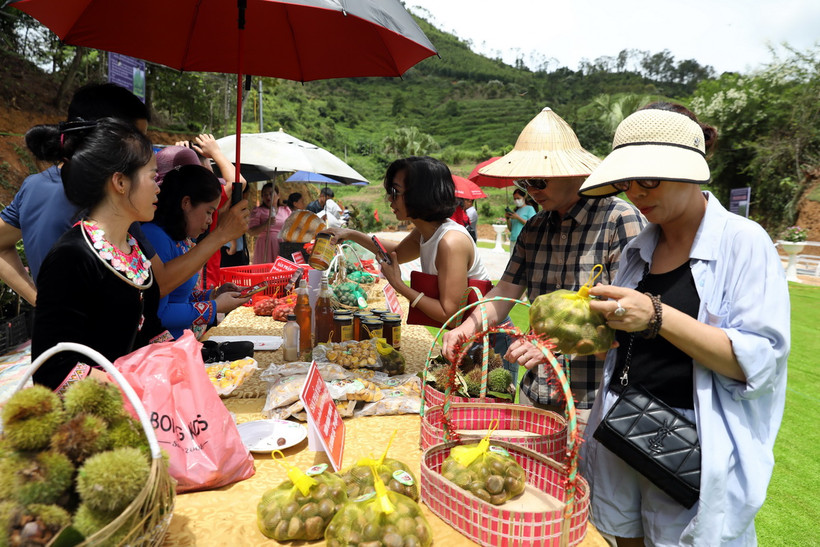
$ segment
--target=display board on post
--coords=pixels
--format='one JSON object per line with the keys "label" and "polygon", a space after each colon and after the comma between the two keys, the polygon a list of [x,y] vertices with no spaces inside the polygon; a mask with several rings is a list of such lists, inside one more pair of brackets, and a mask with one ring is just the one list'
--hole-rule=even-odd
{"label": "display board on post", "polygon": [[300,399],[304,405],[308,420],[308,430],[309,448],[314,451],[324,451],[335,471],[339,471],[342,467],[345,439],[345,426],[325,383],[319,372],[315,361],[313,361],[309,370],[303,387],[300,393]]}

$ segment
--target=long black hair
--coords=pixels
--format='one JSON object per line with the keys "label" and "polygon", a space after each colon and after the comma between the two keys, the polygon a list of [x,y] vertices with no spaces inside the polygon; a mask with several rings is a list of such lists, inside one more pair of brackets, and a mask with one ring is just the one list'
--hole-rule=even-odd
{"label": "long black hair", "polygon": [[171,170],[165,175],[158,198],[157,208],[154,218],[154,223],[161,227],[173,240],[180,241],[188,237],[186,220],[182,205],[184,197],[189,196],[192,206],[213,201],[220,197],[222,190],[221,184],[215,174],[206,168],[199,165],[186,165]]}
{"label": "long black hair", "polygon": [[25,136],[26,144],[38,159],[62,163],[61,176],[67,198],[81,209],[92,209],[104,199],[106,182],[117,172],[131,178],[152,159],[153,151],[150,140],[133,125],[113,118],[104,118],[97,121],[81,121],[61,123],[57,125],[38,125],[30,129]]}

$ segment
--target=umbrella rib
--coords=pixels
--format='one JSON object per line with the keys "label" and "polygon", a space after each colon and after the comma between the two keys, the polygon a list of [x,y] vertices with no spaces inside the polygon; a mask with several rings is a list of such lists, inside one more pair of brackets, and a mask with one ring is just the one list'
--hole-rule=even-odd
{"label": "umbrella rib", "polygon": [[191,23],[189,27],[188,38],[185,42],[185,46],[183,54],[180,60],[180,71],[185,73],[187,65],[189,51],[194,38],[195,30],[199,16],[201,4],[203,0],[197,0],[194,9],[193,15],[191,19]]}
{"label": "umbrella rib", "polygon": [[[299,52],[299,48],[295,46],[294,50],[298,61],[297,64],[299,72],[300,77],[298,81],[305,83],[305,77],[304,72],[302,66],[302,60]],[[292,43],[296,44],[296,38],[294,29],[289,16],[289,12],[287,8],[284,8],[285,14],[285,18],[287,23],[287,27],[290,33]]]}

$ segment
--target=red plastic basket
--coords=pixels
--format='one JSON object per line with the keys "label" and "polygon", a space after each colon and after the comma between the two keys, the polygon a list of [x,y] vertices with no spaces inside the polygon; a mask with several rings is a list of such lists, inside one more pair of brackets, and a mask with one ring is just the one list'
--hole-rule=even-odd
{"label": "red plastic basket", "polygon": [[[491,424],[498,429],[491,435],[491,442],[501,441],[523,446],[558,461],[565,461],[567,448],[567,427],[565,419],[554,412],[523,405],[505,404],[470,403],[472,404],[451,404],[449,411],[450,426],[460,433],[460,438],[465,442],[469,441],[478,442],[485,434],[466,434],[464,430],[480,431],[488,429]],[[442,405],[428,408],[421,422],[421,446],[422,450],[445,441]],[[501,433],[505,431],[521,433]]]}
{"label": "red plastic basket", "polygon": [[280,263],[271,263],[221,268],[221,284],[231,282],[243,287],[250,287],[264,281],[268,281],[268,287],[259,294],[274,297],[284,296],[284,288],[298,267],[294,265],[291,269]]}
{"label": "red plastic basket", "polygon": [[422,456],[420,485],[421,499],[432,512],[470,539],[482,545],[497,547],[544,547],[576,545],[582,541],[587,529],[589,501],[589,487],[585,480],[576,474],[575,468],[569,468],[529,449],[513,444],[492,440],[492,444],[504,447],[526,471],[528,484],[550,495],[563,504],[561,508],[547,511],[542,507],[529,511],[513,511],[500,508],[484,501],[446,479],[441,474],[442,464],[457,443],[438,444],[426,450]]}

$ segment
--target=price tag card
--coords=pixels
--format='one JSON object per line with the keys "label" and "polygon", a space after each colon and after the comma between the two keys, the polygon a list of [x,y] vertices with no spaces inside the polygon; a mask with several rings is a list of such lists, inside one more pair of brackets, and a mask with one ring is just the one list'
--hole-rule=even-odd
{"label": "price tag card", "polygon": [[383,287],[383,292],[385,296],[387,305],[390,311],[394,313],[402,314],[402,309],[398,299],[397,293],[391,285],[387,284]]}
{"label": "price tag card", "polygon": [[306,265],[306,260],[305,262],[304,257],[301,252],[295,252],[293,253],[292,254],[293,262],[298,265]]}
{"label": "price tag card", "polygon": [[316,451],[324,450],[336,472],[342,468],[345,438],[345,425],[328,390],[326,385],[318,371],[315,360],[313,361],[309,370],[303,387],[300,393],[300,400],[303,402],[308,419],[309,449]]}

